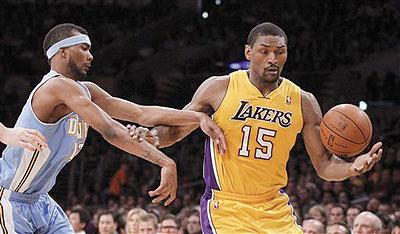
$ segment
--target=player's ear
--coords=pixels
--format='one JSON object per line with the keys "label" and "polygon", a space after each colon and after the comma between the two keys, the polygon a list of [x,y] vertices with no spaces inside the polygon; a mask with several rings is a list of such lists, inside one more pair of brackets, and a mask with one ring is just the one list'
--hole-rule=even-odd
{"label": "player's ear", "polygon": [[61,48],[60,51],[60,55],[64,58],[66,58],[67,54],[66,56],[66,49],[65,48]]}
{"label": "player's ear", "polygon": [[251,49],[250,45],[245,45],[245,48],[244,53],[247,60],[250,60],[251,56]]}

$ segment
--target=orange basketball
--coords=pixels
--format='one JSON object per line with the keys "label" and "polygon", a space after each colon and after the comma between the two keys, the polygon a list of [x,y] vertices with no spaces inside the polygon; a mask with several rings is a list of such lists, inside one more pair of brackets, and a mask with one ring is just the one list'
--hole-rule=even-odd
{"label": "orange basketball", "polygon": [[327,149],[338,156],[345,157],[349,157],[357,155],[365,149],[371,141],[372,133],[372,124],[367,114],[362,110],[356,106],[349,104],[341,104],[330,109],[324,116],[320,126],[320,135],[322,142]]}

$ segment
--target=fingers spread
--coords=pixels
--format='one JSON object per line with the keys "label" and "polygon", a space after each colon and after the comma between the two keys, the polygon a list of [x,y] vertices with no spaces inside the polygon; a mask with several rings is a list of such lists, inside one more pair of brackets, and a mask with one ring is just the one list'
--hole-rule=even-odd
{"label": "fingers spread", "polygon": [[171,194],[169,198],[164,204],[166,206],[170,204],[175,200],[176,196],[175,192],[174,194]]}

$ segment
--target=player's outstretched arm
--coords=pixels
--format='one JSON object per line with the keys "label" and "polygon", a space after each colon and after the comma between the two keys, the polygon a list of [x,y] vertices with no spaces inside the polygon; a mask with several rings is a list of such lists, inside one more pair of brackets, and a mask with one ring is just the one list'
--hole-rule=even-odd
{"label": "player's outstretched arm", "polygon": [[157,125],[171,125],[176,126],[198,124],[209,121],[208,116],[203,113],[192,111],[183,111],[167,107],[155,106],[149,106],[139,105],[129,101],[120,98],[114,97],[109,94],[104,90],[92,82],[83,82],[89,89],[92,95],[92,101],[95,103],[113,118],[121,120],[134,122],[144,126],[151,127]]}
{"label": "player's outstretched arm", "polygon": [[[209,115],[214,113],[218,108],[222,101],[226,93],[229,82],[229,76],[215,76],[209,78],[202,83],[193,96],[191,102],[184,107],[184,110],[190,110],[205,113]],[[179,126],[175,127],[161,126],[156,127],[158,132],[160,147],[165,147],[169,146],[182,139],[199,126],[197,125],[193,125],[189,126]],[[226,142],[225,138],[222,139],[224,140],[217,145],[222,155],[226,150]],[[211,138],[216,142],[218,142],[215,137]],[[200,126],[204,132],[205,131],[204,126]]]}
{"label": "player's outstretched arm", "polygon": [[89,89],[92,95],[93,102],[100,106],[100,107],[112,117],[117,119],[134,122],[144,126],[166,125],[173,126],[188,126],[199,125],[203,131],[205,133],[217,142],[221,142],[221,144],[225,144],[225,138],[221,130],[218,126],[207,114],[187,109],[185,110],[177,110],[172,108],[156,106],[146,106],[140,105],[112,96],[95,84],[90,82],[83,82]]}
{"label": "player's outstretched arm", "polygon": [[[179,126],[172,131],[180,131],[180,136],[186,135],[199,126],[201,127],[202,131],[212,138],[219,145],[222,151],[226,148],[225,138],[222,131],[214,121],[200,108],[184,108],[184,110],[177,110],[172,108],[156,106],[143,106],[119,98],[113,97],[94,83],[88,82],[84,82],[91,92],[93,102],[98,105],[112,117],[117,119],[134,122],[146,126],[162,125]],[[160,132],[164,132],[164,130],[160,130]],[[185,133],[182,133],[184,129]]]}
{"label": "player's outstretched arm", "polygon": [[97,131],[111,144],[127,152],[138,156],[146,160],[162,167],[161,174],[161,179],[160,186],[154,191],[149,192],[150,196],[157,196],[152,202],[159,202],[162,200],[169,198],[165,203],[166,206],[175,199],[177,186],[177,174],[175,162],[146,141],[139,142],[134,140],[129,136],[128,131],[123,125],[114,120],[104,111],[87,97],[85,95],[78,83],[70,79],[64,78],[58,78],[47,81],[47,94],[55,97],[59,102],[64,104],[74,111],[76,113],[93,128]]}
{"label": "player's outstretched arm", "polygon": [[0,124],[0,141],[7,145],[10,145],[22,147],[30,151],[34,151],[36,150],[40,151],[47,147],[46,140],[44,136],[39,132],[37,130],[21,128],[9,128],[5,127],[1,122]]}
{"label": "player's outstretched arm", "polygon": [[368,153],[358,156],[353,163],[347,162],[337,156],[334,155],[325,148],[321,141],[319,132],[320,130],[320,124],[322,119],[322,115],[320,107],[315,97],[310,93],[302,91],[302,109],[304,126],[303,127],[303,138],[307,151],[310,156],[311,161],[319,176],[324,179],[330,181],[339,181],[344,180],[352,176],[358,175],[370,170],[380,159],[382,155],[381,142],[375,144]]}

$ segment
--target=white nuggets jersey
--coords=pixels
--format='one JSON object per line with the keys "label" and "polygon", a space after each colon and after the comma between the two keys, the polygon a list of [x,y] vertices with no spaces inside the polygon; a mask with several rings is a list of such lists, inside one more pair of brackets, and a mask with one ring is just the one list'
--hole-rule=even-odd
{"label": "white nuggets jersey", "polygon": [[[39,120],[33,111],[31,103],[33,95],[37,89],[50,79],[55,78],[61,75],[54,71],[50,71],[34,89],[30,95],[16,123],[15,127],[35,129],[42,133],[47,140],[48,148],[40,152],[30,152],[22,148],[13,146],[9,146],[3,151],[2,158],[0,158],[0,185],[9,190],[16,192],[30,194],[43,194],[49,192],[55,183],[57,176],[63,167],[77,155],[83,146],[87,136],[88,126],[76,113],[72,112],[62,118],[54,124],[44,123]],[[90,94],[85,85],[79,84],[90,99]]]}

